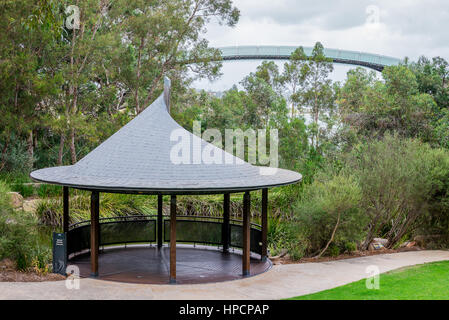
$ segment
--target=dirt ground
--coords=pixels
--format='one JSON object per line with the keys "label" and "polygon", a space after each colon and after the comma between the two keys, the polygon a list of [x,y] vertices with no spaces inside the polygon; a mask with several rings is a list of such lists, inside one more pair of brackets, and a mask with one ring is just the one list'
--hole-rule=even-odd
{"label": "dirt ground", "polygon": [[291,259],[287,256],[276,258],[278,257],[270,257],[270,259],[275,265],[282,264],[289,264],[308,263],[323,262],[340,260],[353,258],[360,257],[377,255],[412,251],[418,251],[423,250],[422,248],[415,246],[410,248],[388,249],[383,248],[379,250],[367,251],[357,251],[352,253],[342,254],[334,257],[328,256],[317,258],[303,258],[296,261]]}
{"label": "dirt ground", "polygon": [[9,259],[5,259],[0,262],[0,282],[34,282],[51,281],[64,280],[65,278],[64,276],[57,274],[50,273],[44,274],[39,274],[35,272],[23,272],[15,270],[15,266],[13,262]]}

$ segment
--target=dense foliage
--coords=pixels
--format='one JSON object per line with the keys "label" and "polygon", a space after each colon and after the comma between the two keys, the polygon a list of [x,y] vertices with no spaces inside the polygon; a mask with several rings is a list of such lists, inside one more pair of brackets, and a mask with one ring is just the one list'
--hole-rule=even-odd
{"label": "dense foliage", "polygon": [[[332,61],[325,57],[322,43],[316,43],[309,58],[299,46],[281,71],[274,62],[263,62],[236,86],[218,95],[192,89],[191,82],[199,78],[214,79],[220,75],[220,51],[210,47],[203,36],[210,18],[232,27],[238,22],[239,13],[230,0],[147,0],[131,1],[87,0],[74,2],[80,10],[79,26],[71,17],[70,2],[49,0],[7,0],[0,3],[0,177],[22,195],[46,198],[38,207],[35,219],[21,213],[14,213],[2,195],[0,199],[1,257],[12,256],[22,269],[30,266],[30,260],[38,256],[33,233],[25,235],[25,229],[37,223],[60,227],[61,219],[60,189],[52,187],[27,185],[29,171],[37,168],[74,163],[143,110],[161,93],[165,74],[172,79],[171,114],[187,130],[192,130],[194,121],[200,121],[202,133],[209,128],[216,128],[224,135],[225,129],[277,129],[279,138],[279,166],[303,173],[303,183],[270,191],[270,216],[269,239],[272,255],[287,250],[292,258],[317,257],[367,249],[374,237],[385,237],[388,241],[387,247],[394,248],[417,235],[432,236],[434,246],[443,247],[449,243],[449,64],[440,57],[421,59],[385,68],[381,74],[358,67],[349,71],[343,84],[330,80]],[[102,215],[153,214],[156,206],[155,198],[123,195],[104,195],[101,199]],[[180,210],[187,214],[219,215],[222,198],[216,196],[179,199]],[[86,219],[89,208],[88,195],[82,191],[72,195],[72,222]],[[254,192],[252,211],[254,220],[260,216],[260,195]],[[233,212],[238,215],[241,209],[240,196],[232,198]],[[27,238],[20,247],[11,245],[21,237]]]}
{"label": "dense foliage", "polygon": [[36,220],[28,214],[21,211],[14,211],[11,206],[8,193],[9,189],[4,183],[0,181],[0,260],[4,258],[12,259],[15,263],[18,270],[33,270],[39,272],[47,272],[49,268],[48,264],[50,260],[51,251],[48,244],[42,242],[38,233]]}

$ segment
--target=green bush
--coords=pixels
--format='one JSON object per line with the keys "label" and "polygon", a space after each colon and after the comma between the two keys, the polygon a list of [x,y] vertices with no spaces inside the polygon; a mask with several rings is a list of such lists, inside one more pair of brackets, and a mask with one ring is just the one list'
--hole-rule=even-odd
{"label": "green bush", "polygon": [[425,156],[429,159],[430,174],[432,181],[431,193],[427,201],[428,203],[427,210],[419,218],[417,222],[417,228],[413,235],[432,236],[432,241],[426,243],[426,247],[431,248],[447,248],[449,244],[449,158],[449,151],[444,149],[434,149]]}
{"label": "green bush", "polygon": [[47,270],[47,265],[51,260],[51,251],[49,246],[40,242],[38,233],[36,220],[28,214],[22,211],[14,211],[11,207],[6,193],[8,189],[4,183],[0,181],[0,259],[8,258],[13,260],[18,270],[28,270],[32,268],[34,270]]}
{"label": "green bush", "polygon": [[62,187],[57,185],[44,184],[40,184],[37,188],[37,195],[41,198],[49,197],[62,196]]}
{"label": "green bush", "polygon": [[[134,215],[153,215],[157,214],[157,196],[102,193],[100,195],[100,217],[108,217]],[[222,215],[223,209],[223,195],[204,195],[200,196],[177,196],[177,211],[179,215],[197,215],[217,217]],[[57,227],[62,225],[62,219],[63,205],[61,197],[56,196],[52,198],[45,198],[39,202],[35,212],[40,224],[44,225]],[[70,189],[70,223],[75,223],[81,221],[90,219],[90,192]],[[260,192],[253,192],[251,198],[251,210],[254,223],[260,223],[261,197]],[[230,202],[232,218],[240,219],[242,212],[242,194],[231,194],[231,204]],[[163,213],[169,215],[169,196],[164,196],[163,207]],[[273,203],[278,203],[278,195],[273,193]],[[53,192],[57,193],[59,189],[55,188]]]}
{"label": "green bush", "polygon": [[[104,218],[108,217],[132,215],[151,214],[155,214],[152,207],[148,204],[155,201],[155,197],[126,195],[124,194],[114,194],[102,193],[100,196],[100,216]],[[38,204],[35,213],[38,220],[41,225],[57,227],[62,226],[63,202],[61,197],[42,199]],[[90,219],[90,192],[75,191],[71,190],[69,203],[70,213],[70,223],[74,223]]]}
{"label": "green bush", "polygon": [[345,251],[349,253],[357,251],[357,244],[354,242],[346,242],[345,245]]}
{"label": "green bush", "polygon": [[34,189],[33,185],[28,184],[16,183],[14,184],[12,184],[11,187],[12,191],[20,193],[24,198],[30,197],[30,196],[34,195]]}
{"label": "green bush", "polygon": [[340,248],[344,249],[346,243],[351,242],[358,243],[364,236],[364,229],[366,222],[366,216],[360,208],[362,193],[355,177],[344,173],[332,174],[321,173],[313,183],[305,188],[303,198],[296,205],[293,223],[302,237],[308,239],[308,246],[305,253],[312,256],[325,254],[332,247],[330,254],[335,254],[340,252]]}
{"label": "green bush", "polygon": [[271,256],[275,256],[281,254],[285,249],[289,255],[292,260],[298,260],[305,256],[308,245],[308,239],[304,237],[302,233],[298,232],[299,231],[296,226],[286,220],[278,218],[269,218],[268,229],[268,246]]}
{"label": "green bush", "polygon": [[337,245],[333,244],[331,244],[328,249],[328,254],[333,257],[335,257],[339,255],[340,253],[340,249]]}
{"label": "green bush", "polygon": [[[268,239],[271,255],[277,255],[286,249],[293,260],[298,260],[305,256],[314,256],[323,254],[336,255],[345,250],[348,243],[359,243],[363,238],[366,219],[363,213],[359,208],[361,195],[360,190],[355,178],[351,175],[321,172],[312,184],[303,186],[303,194],[291,197],[289,205],[282,208],[287,211],[288,206],[292,206],[291,215],[285,213],[269,220]],[[291,198],[298,200],[292,203]]]}
{"label": "green bush", "polygon": [[11,200],[7,193],[10,191],[8,185],[1,180],[0,181],[0,210],[11,210]]}
{"label": "green bush", "polygon": [[367,235],[362,245],[362,249],[366,249],[374,237],[383,237],[389,240],[387,247],[393,248],[405,237],[413,235],[415,229],[420,225],[423,218],[433,209],[441,215],[446,216],[448,211],[444,203],[447,199],[447,183],[449,172],[449,155],[447,150],[430,148],[431,146],[416,139],[401,139],[398,135],[387,135],[381,140],[362,144],[356,147],[345,159],[346,170],[351,171],[357,178],[363,195],[361,204],[361,208],[369,218],[369,222],[367,226]]}
{"label": "green bush", "polygon": [[[416,139],[405,139],[395,135],[386,134],[381,140],[371,140],[358,145],[348,152],[341,154],[335,163],[330,164],[315,175],[313,183],[281,190],[283,195],[276,197],[279,214],[271,233],[270,243],[275,253],[287,249],[291,255],[317,256],[322,254],[335,255],[341,252],[352,252],[358,249],[366,249],[374,237],[388,238],[389,242],[387,246],[393,248],[416,235],[432,235],[432,247],[445,248],[449,243],[449,150],[434,148]],[[297,199],[295,203],[290,200]]]}

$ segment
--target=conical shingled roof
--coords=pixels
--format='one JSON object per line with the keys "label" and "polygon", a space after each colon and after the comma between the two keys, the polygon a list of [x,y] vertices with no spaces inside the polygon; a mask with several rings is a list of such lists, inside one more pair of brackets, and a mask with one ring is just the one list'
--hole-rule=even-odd
{"label": "conical shingled roof", "polygon": [[[295,183],[301,180],[301,174],[292,171],[281,169],[276,169],[274,174],[270,175],[261,174],[261,168],[239,160],[182,128],[170,115],[167,109],[168,99],[162,94],[145,110],[74,165],[47,168],[33,171],[31,177],[38,181],[77,188],[116,192],[157,193],[168,193],[173,194],[226,192],[252,190]],[[207,146],[217,152],[232,158],[232,164],[225,163],[221,164],[192,164],[175,164],[170,158],[171,149],[180,141],[171,141],[170,136],[174,130],[190,138],[191,146],[201,145],[201,151]],[[189,156],[193,158],[194,148]]]}

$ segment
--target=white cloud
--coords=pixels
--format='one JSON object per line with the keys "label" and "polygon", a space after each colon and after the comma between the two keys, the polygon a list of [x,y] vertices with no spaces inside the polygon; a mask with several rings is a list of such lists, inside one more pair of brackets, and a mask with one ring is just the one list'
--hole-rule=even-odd
{"label": "white cloud", "polygon": [[[363,0],[304,0],[300,1],[288,0],[269,1],[265,0],[234,0],[235,5],[241,10],[241,19],[235,28],[221,26],[211,23],[208,28],[207,38],[212,46],[243,45],[296,45],[311,46],[317,41],[321,41],[325,47],[364,51],[393,56],[401,58],[408,56],[413,59],[423,54],[430,57],[439,55],[449,60],[449,35],[447,31],[449,18],[449,1],[445,0]],[[379,25],[366,24],[368,15],[365,9],[369,6],[376,6],[379,10]]]}

